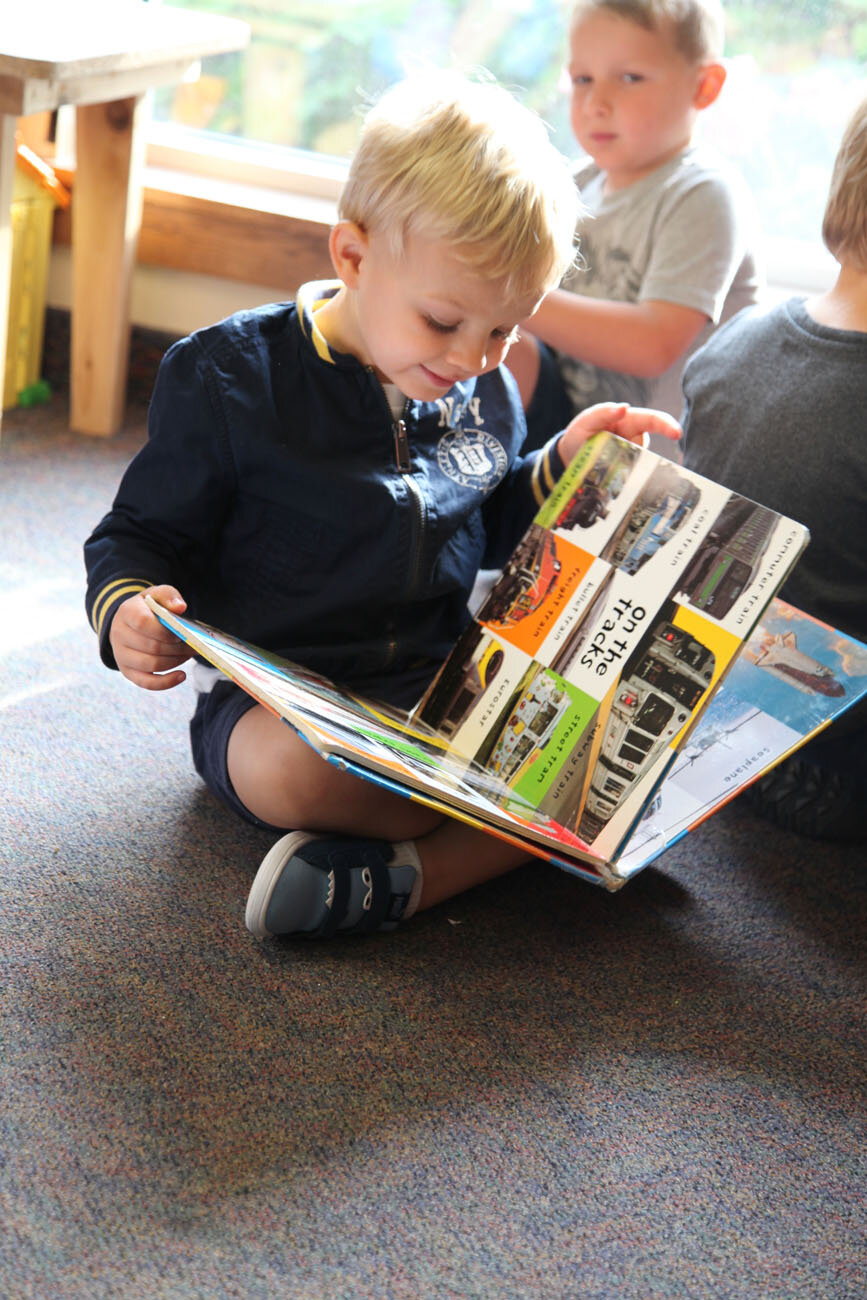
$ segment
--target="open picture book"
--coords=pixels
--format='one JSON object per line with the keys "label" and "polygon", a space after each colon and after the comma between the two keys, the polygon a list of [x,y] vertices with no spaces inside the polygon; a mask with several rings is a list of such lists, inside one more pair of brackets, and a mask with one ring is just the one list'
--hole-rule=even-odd
{"label": "open picture book", "polygon": [[562,476],[420,702],[408,713],[357,695],[304,668],[148,600],[158,617],[202,659],[216,667],[293,728],[328,761],[514,843],[567,870],[614,890],[719,807],[830,723],[867,690],[867,648],[774,597],[809,540],[805,527],[654,454],[604,433],[586,443]]}

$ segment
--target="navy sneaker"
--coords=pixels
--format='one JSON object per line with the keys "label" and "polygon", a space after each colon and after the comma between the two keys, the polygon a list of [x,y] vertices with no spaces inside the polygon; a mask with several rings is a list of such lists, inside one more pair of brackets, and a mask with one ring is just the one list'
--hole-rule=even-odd
{"label": "navy sneaker", "polygon": [[246,906],[246,926],[259,940],[276,935],[300,935],[313,938],[327,938],[337,933],[363,934],[396,927],[412,901],[414,910],[421,884],[422,870],[415,845],[409,840],[394,845],[386,841],[309,834],[296,831],[283,836],[266,855],[254,880]]}

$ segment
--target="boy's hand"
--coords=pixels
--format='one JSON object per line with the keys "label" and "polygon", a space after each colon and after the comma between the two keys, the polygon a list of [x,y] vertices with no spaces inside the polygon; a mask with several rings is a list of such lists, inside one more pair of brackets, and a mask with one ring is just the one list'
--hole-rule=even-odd
{"label": "boy's hand", "polygon": [[[122,602],[113,618],[109,638],[116,662],[122,675],[135,684],[147,690],[164,690],[178,685],[185,680],[186,674],[180,671],[171,671],[191,657],[189,647],[165,627],[147,605],[140,593]],[[164,585],[149,589],[148,594],[175,613],[182,614],[186,608],[186,602],[175,588]]]}
{"label": "boy's hand", "polygon": [[628,441],[646,447],[649,433],[659,434],[673,440],[679,439],[682,432],[680,425],[667,413],[646,408],[632,407],[625,403],[599,403],[584,410],[571,421],[561,436],[558,449],[564,463],[568,464],[583,444],[596,433],[607,430]]}

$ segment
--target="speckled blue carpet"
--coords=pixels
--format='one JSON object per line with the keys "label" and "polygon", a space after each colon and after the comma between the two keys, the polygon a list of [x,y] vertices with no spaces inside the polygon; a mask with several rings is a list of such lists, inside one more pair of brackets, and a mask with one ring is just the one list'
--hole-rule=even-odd
{"label": "speckled blue carpet", "polygon": [[0,453],[0,653],[2,1091],[0,1095],[0,1295],[5,1300],[124,1300],[525,1298],[861,1300],[866,1293],[864,867],[860,854],[778,833],[735,804],[614,897],[539,863],[367,942],[257,945],[242,925],[245,894],[269,838],[235,821],[200,787],[187,755],[185,692],[148,697],[101,667],[82,613],[81,541],[108,504],[121,469],[143,436],[140,413],[116,440],[70,436],[62,409],[6,414]]}

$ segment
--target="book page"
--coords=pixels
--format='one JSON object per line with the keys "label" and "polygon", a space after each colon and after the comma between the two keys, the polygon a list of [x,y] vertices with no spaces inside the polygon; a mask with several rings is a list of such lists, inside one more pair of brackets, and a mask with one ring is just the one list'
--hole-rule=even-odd
{"label": "book page", "polygon": [[513,799],[529,803],[578,836],[603,860],[613,860],[686,736],[735,659],[760,614],[796,560],[807,540],[807,529],[650,452],[603,433],[587,443],[561,478],[413,716],[447,738],[453,751],[504,782],[503,807]]}
{"label": "book page", "polygon": [[500,777],[453,754],[447,740],[402,710],[343,690],[321,675],[193,619],[171,613],[146,594],[145,599],[160,619],[195,651],[296,730],[323,757],[449,813],[526,846],[528,852],[559,860],[559,865],[595,880],[606,878],[615,885],[614,878],[575,834],[523,798],[505,791]]}
{"label": "book page", "polygon": [[288,723],[324,756],[394,786],[498,833],[515,836],[563,863],[580,864],[615,888],[621,880],[613,865],[670,765],[807,540],[805,528],[647,451],[605,433],[590,440],[563,475],[415,711],[409,714],[343,690],[319,675],[219,631],[151,605],[163,620],[203,656]]}
{"label": "book page", "polygon": [[724,682],[672,764],[650,807],[631,835],[617,865],[617,873],[626,878],[655,859],[665,849],[828,724],[867,692],[867,648],[776,597],[754,630]]}

